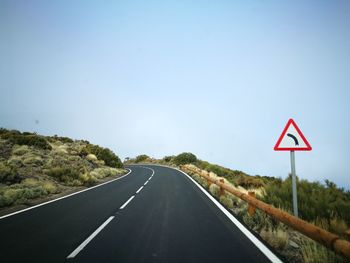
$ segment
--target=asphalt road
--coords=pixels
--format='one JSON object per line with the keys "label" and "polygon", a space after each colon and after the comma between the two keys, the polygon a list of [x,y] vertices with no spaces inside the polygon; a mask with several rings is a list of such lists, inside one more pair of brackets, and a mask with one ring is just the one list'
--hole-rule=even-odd
{"label": "asphalt road", "polygon": [[85,192],[5,218],[0,219],[0,262],[154,262],[271,262],[187,176],[178,171],[169,168],[154,166],[130,166],[132,172],[123,178]]}

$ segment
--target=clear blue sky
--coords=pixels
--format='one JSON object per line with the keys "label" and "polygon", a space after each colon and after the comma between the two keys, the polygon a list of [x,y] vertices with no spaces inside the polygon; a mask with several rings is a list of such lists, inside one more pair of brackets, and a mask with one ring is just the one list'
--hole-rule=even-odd
{"label": "clear blue sky", "polygon": [[349,156],[350,144],[350,1],[239,1],[125,1],[33,1],[1,0],[0,5],[0,126],[50,135],[56,134],[90,141],[112,149],[122,158],[144,153],[157,157],[188,151],[195,153],[199,158],[253,174],[286,177],[290,170],[289,152],[273,152],[273,147],[288,119],[293,117],[313,147],[313,151],[296,153],[297,174],[304,179],[322,181],[327,178],[350,190]]}

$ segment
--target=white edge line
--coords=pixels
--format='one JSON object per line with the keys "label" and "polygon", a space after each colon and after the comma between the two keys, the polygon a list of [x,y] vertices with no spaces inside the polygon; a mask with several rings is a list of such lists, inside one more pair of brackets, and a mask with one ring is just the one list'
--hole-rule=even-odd
{"label": "white edge line", "polygon": [[198,183],[186,173],[178,169],[175,169],[184,174],[204,192],[211,201],[228,217],[241,231],[248,239],[254,243],[259,250],[272,262],[275,263],[282,263],[282,261],[268,248],[256,237],[242,224],[231,214],[212,196]]}
{"label": "white edge line", "polygon": [[136,191],[136,195],[137,194],[142,190],[144,186],[142,186]]}
{"label": "white edge line", "polygon": [[114,216],[111,216],[98,228],[81,244],[66,258],[73,258],[82,250],[83,250],[86,245],[102,230],[108,223],[114,219]]}
{"label": "white edge line", "polygon": [[[148,164],[151,165],[162,167],[164,167],[176,170],[182,173],[188,177],[209,199],[232,221],[251,242],[256,245],[256,246],[271,262],[276,263],[282,263],[282,261],[267,247],[257,238],[242,224],[231,214],[212,196],[198,183],[186,173],[176,168],[168,166],[155,164]],[[152,168],[144,167],[145,168],[151,169]]]}
{"label": "white edge line", "polygon": [[29,210],[54,202],[79,194],[93,189],[110,183],[123,178],[128,175],[132,172],[132,170],[128,168],[125,169],[130,171],[126,174],[122,176],[112,180],[100,184],[83,190],[64,196],[60,197],[56,199],[45,202],[40,204],[23,209],[6,215],[0,217],[0,219],[4,219],[4,218],[12,216]]}
{"label": "white edge line", "polygon": [[136,196],[134,195],[128,199],[120,208],[120,209],[124,209],[128,204],[128,203]]}
{"label": "white edge line", "polygon": [[147,180],[144,184],[144,186],[146,186],[148,182]]}

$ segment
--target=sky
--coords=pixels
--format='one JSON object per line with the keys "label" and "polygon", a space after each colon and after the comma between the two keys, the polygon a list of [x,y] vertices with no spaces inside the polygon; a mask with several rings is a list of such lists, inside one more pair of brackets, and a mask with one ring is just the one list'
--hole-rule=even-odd
{"label": "sky", "polygon": [[310,152],[296,152],[296,173],[302,179],[322,182],[327,179],[350,190],[349,169],[350,123],[350,1],[192,1],[64,1],[0,0],[0,127],[36,132],[40,134],[65,136],[89,141],[111,149],[122,159],[142,154],[158,158],[190,151],[201,159],[253,175],[257,174],[285,178],[290,171],[290,152],[275,152],[273,148],[288,119],[293,118],[314,149]]}

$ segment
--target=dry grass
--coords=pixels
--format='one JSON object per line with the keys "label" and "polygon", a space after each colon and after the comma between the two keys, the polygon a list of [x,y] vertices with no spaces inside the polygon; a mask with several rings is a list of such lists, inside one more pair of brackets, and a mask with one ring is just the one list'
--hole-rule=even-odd
{"label": "dry grass", "polygon": [[6,162],[11,166],[18,167],[22,167],[24,165],[21,157],[17,156],[11,156],[9,160]]}
{"label": "dry grass", "polygon": [[25,187],[33,187],[37,186],[41,184],[39,180],[32,178],[28,178],[24,180],[20,183]]}
{"label": "dry grass", "polygon": [[73,181],[73,185],[92,185],[96,183],[97,182],[97,178],[92,175],[88,173],[83,173],[79,175],[79,180],[75,180]]}
{"label": "dry grass", "polygon": [[38,198],[52,193],[56,193],[58,191],[56,186],[51,182],[40,181],[40,180],[33,178],[27,178],[20,183],[5,187],[0,190],[0,207],[8,206],[14,204],[22,204],[27,202],[28,200]]}
{"label": "dry grass", "polygon": [[12,154],[15,155],[20,156],[25,154],[29,152],[30,150],[30,148],[26,145],[15,145],[12,150]]}
{"label": "dry grass", "polygon": [[335,254],[334,252],[330,250],[310,239],[306,237],[302,239],[301,250],[302,257],[304,262],[307,263],[316,263],[325,262],[344,263],[349,262],[340,256]]}
{"label": "dry grass", "polygon": [[88,154],[86,157],[87,160],[93,162],[97,161],[98,160],[96,156],[97,155],[92,154]]}
{"label": "dry grass", "polygon": [[225,207],[226,207],[230,209],[234,208],[233,207],[233,200],[229,197],[226,195],[222,195],[222,197],[221,195],[219,199],[221,204],[222,203]]}
{"label": "dry grass", "polygon": [[263,228],[260,233],[260,236],[273,247],[279,250],[283,250],[287,245],[289,240],[289,236],[287,232],[283,229],[282,228],[278,228],[275,230]]}
{"label": "dry grass", "polygon": [[220,187],[214,184],[211,184],[209,188],[209,191],[214,197],[219,198],[220,196]]}
{"label": "dry grass", "polygon": [[329,230],[332,232],[341,236],[344,235],[344,234],[348,228],[348,226],[344,220],[338,217],[335,217],[331,219],[329,225]]}
{"label": "dry grass", "polygon": [[48,182],[44,182],[42,185],[43,189],[49,194],[57,193],[58,192],[58,188],[56,187],[54,183],[47,181]]}
{"label": "dry grass", "polygon": [[107,167],[102,167],[104,168],[97,168],[90,172],[90,175],[93,176],[98,179],[102,179],[106,177],[120,175],[125,173],[127,171],[123,169],[119,169]]}
{"label": "dry grass", "polygon": [[23,164],[27,165],[40,166],[43,164],[43,159],[39,156],[29,153],[27,153],[27,154],[22,157],[24,157],[23,162]]}

